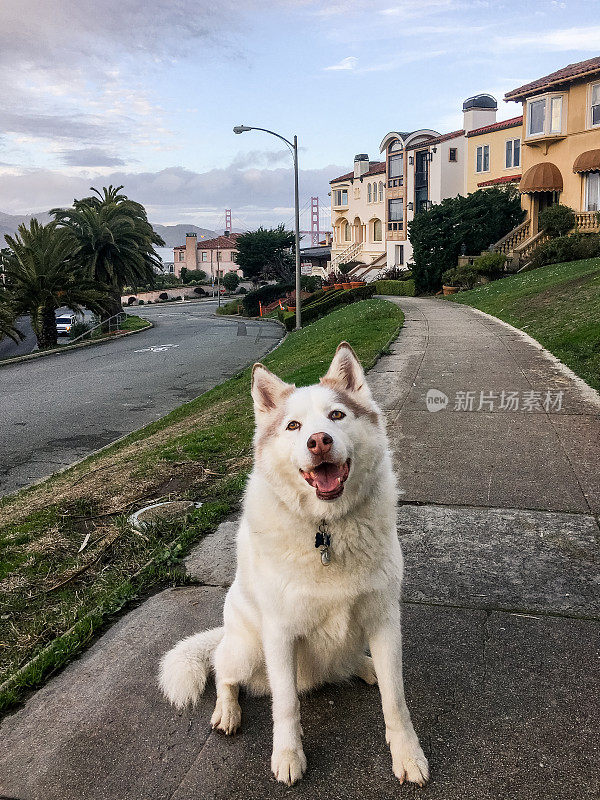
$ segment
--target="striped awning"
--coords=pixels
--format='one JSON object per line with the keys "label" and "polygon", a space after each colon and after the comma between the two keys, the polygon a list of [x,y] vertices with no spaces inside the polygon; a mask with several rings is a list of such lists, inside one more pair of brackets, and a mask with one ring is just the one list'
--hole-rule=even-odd
{"label": "striped awning", "polygon": [[527,193],[551,191],[562,191],[563,187],[563,180],[560,171],[556,165],[550,162],[541,162],[529,168],[522,177],[519,188],[521,193]]}
{"label": "striped awning", "polygon": [[573,166],[573,173],[579,173],[600,170],[600,149],[596,149],[581,153],[576,159]]}

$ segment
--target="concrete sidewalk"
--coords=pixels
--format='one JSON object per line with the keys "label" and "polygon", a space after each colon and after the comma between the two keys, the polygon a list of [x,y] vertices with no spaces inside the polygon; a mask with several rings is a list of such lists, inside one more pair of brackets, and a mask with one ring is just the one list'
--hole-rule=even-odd
{"label": "concrete sidewalk", "polygon": [[[600,798],[598,729],[600,633],[599,549],[600,401],[538,348],[507,327],[465,307],[434,300],[400,298],[407,324],[396,343],[370,374],[370,382],[388,416],[403,497],[397,518],[406,561],[404,625],[407,696],[416,728],[431,763],[432,777],[428,788],[399,787],[392,774],[377,689],[358,682],[317,692],[302,700],[304,743],[309,766],[305,779],[291,790],[273,781],[269,768],[271,738],[269,701],[245,697],[242,735],[230,740],[209,731],[215,688],[211,685],[195,710],[176,713],[161,700],[154,685],[158,658],[173,642],[192,631],[219,624],[224,595],[235,568],[233,550],[235,522],[225,523],[189,556],[188,569],[202,585],[161,592],[120,620],[80,658],[38,692],[0,727],[0,793],[21,800],[176,800],[286,796],[311,799],[417,797],[445,800]],[[488,410],[454,411],[456,392],[504,392],[564,392],[561,411]],[[446,410],[430,413],[424,400],[432,387],[450,398]]]}

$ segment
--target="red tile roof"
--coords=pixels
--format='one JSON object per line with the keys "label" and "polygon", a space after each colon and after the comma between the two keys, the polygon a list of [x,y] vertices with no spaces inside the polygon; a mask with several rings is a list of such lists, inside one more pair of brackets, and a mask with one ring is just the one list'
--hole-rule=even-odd
{"label": "red tile roof", "polygon": [[461,129],[450,133],[431,138],[407,147],[406,150],[422,149],[431,145],[435,145],[442,142],[466,135],[464,129]]}
{"label": "red tile roof", "polygon": [[[368,171],[359,177],[367,177],[372,175],[385,173],[386,169],[386,165],[385,162],[370,162],[370,166]],[[350,172],[331,180],[330,184],[337,182],[350,180],[354,178],[354,170]]]}
{"label": "red tile roof", "polygon": [[[242,234],[237,233],[233,233],[228,236],[220,236],[210,239],[198,241],[197,245],[197,249],[235,249],[237,237]],[[172,248],[176,250],[183,250],[186,248],[185,244]]]}
{"label": "red tile roof", "polygon": [[477,183],[477,187],[484,187],[503,184],[515,182],[519,182],[521,179],[521,174],[516,175],[504,176]]}
{"label": "red tile roof", "polygon": [[555,86],[569,82],[575,79],[580,79],[600,72],[600,56],[580,62],[570,64],[563,68],[522,86],[509,92],[505,96],[505,100],[519,100],[549,88]]}
{"label": "red tile roof", "polygon": [[517,117],[502,121],[486,126],[469,131],[466,135],[468,137],[486,134],[493,131],[502,130],[514,127],[522,126],[523,117],[522,115]]}

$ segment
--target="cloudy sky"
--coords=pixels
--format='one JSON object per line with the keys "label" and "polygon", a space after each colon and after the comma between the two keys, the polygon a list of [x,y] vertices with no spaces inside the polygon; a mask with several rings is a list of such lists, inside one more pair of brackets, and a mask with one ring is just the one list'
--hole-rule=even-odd
{"label": "cloudy sky", "polygon": [[[483,90],[501,98],[506,91],[574,61],[600,55],[600,24],[597,0],[341,0],[327,3],[301,0],[1,0],[0,15],[0,211],[21,215],[70,203],[93,185],[124,184],[126,193],[147,206],[151,220],[161,223],[191,222],[210,227],[223,227],[223,208],[232,207],[235,228],[292,221],[290,156],[277,140],[257,132],[234,136],[232,126],[241,123],[271,128],[289,136],[297,132],[301,146],[301,204],[317,193],[326,206],[329,179],[350,168],[354,153],[365,152],[376,159],[379,143],[386,131],[427,127],[444,132],[461,127],[461,101]],[[500,104],[499,119],[519,114],[516,104]]]}

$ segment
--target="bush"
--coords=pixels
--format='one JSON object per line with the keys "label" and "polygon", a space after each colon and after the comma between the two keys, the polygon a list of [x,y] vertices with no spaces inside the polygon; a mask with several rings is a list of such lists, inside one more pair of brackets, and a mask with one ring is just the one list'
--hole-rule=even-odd
{"label": "bush", "polygon": [[501,253],[490,252],[482,255],[475,259],[473,266],[480,274],[494,280],[502,277],[507,258],[507,256]]}
{"label": "bush", "polygon": [[427,211],[420,211],[408,225],[409,237],[413,246],[415,286],[417,293],[434,292],[440,288],[442,274],[456,266],[463,245],[469,253],[480,253],[499,240],[521,222],[524,216],[518,192],[493,187],[477,191],[464,197],[447,198]]}
{"label": "bush", "polygon": [[248,291],[245,286],[240,286],[237,291],[237,293],[243,295],[248,293]]}
{"label": "bush", "polygon": [[235,315],[239,314],[240,301],[236,300],[233,300],[220,307],[216,313],[220,315]]}
{"label": "bush", "polygon": [[375,281],[376,293],[380,295],[409,296],[415,296],[415,286],[413,280],[400,280],[384,279]]}
{"label": "bush", "polygon": [[574,211],[570,207],[560,204],[556,204],[543,210],[539,215],[539,229],[542,230],[551,237],[562,237],[567,235],[576,225],[576,219]]}
{"label": "bush", "polygon": [[[139,305],[144,305],[145,303],[146,302],[142,299],[141,298],[138,302]],[[150,302],[152,301],[147,301]]]}
{"label": "bush", "polygon": [[412,270],[404,269],[397,266],[393,266],[388,268],[383,272],[381,280],[400,280],[400,281],[413,279]]}
{"label": "bush", "polygon": [[77,321],[71,326],[71,330],[69,332],[69,339],[74,339],[82,335],[88,331],[93,327],[92,324],[81,321]]}
{"label": "bush", "polygon": [[350,263],[345,263],[343,262],[338,265],[338,270],[341,274],[342,276],[346,276],[350,271],[352,268],[352,264]]}
{"label": "bush", "polygon": [[[375,292],[375,284],[371,283],[363,286],[348,290],[340,290],[336,292],[326,292],[319,301],[303,307],[302,312],[302,324],[305,325],[325,315],[340,305],[349,304],[354,302],[372,297]],[[279,317],[288,331],[294,330],[295,322],[295,313],[291,312],[283,312],[279,311]]]}
{"label": "bush", "polygon": [[464,265],[466,266],[456,267],[446,271],[441,275],[442,285],[457,287],[463,289],[472,289],[478,284],[482,282],[482,273],[473,265]]}
{"label": "bush", "polygon": [[321,279],[317,276],[301,276],[301,289],[310,292],[314,292],[321,288]]}
{"label": "bush", "polygon": [[259,302],[266,305],[275,300],[284,296],[295,288],[294,284],[288,283],[279,283],[275,284],[267,284],[246,294],[242,300],[245,316],[258,316],[259,312]]}
{"label": "bush", "polygon": [[184,284],[188,284],[196,282],[200,282],[206,279],[206,273],[202,270],[189,270],[185,268],[182,268],[181,273],[181,279]]}
{"label": "bush", "polygon": [[159,300],[165,301],[169,299],[168,296],[169,295],[165,292],[162,292],[159,296]]}
{"label": "bush", "polygon": [[240,279],[236,272],[227,272],[223,277],[221,282],[225,289],[229,292],[234,292],[240,283]]}
{"label": "bush", "polygon": [[552,239],[542,244],[535,249],[531,257],[530,264],[532,268],[536,268],[555,263],[560,263],[596,257],[600,256],[600,234],[592,234],[575,233],[570,235]]}

